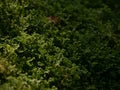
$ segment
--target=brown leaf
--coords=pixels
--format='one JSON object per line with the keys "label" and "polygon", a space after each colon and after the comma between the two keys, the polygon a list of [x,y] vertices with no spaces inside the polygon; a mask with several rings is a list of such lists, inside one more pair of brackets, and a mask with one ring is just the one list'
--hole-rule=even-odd
{"label": "brown leaf", "polygon": [[47,17],[50,22],[56,24],[59,22],[59,18],[55,16],[50,16],[48,17]]}

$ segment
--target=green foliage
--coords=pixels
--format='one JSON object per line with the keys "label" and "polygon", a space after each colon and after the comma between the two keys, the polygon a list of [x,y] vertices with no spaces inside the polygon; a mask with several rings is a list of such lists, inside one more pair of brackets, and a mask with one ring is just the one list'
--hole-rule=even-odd
{"label": "green foliage", "polygon": [[120,83],[119,79],[120,73],[120,60],[119,56],[120,52],[120,35],[119,37],[120,29],[120,21],[118,7],[119,9],[119,4],[110,0],[105,1],[101,0],[96,1],[94,0],[58,0],[60,1],[54,0],[2,0],[0,3],[0,90],[120,90]]}

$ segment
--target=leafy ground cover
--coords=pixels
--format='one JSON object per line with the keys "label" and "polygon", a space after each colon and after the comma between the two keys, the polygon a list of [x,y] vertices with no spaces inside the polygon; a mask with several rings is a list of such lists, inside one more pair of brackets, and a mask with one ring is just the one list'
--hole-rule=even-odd
{"label": "leafy ground cover", "polygon": [[16,0],[1,0],[0,3],[0,90],[120,90],[120,82],[119,78],[120,74],[120,35],[120,16],[119,5],[120,1],[118,0],[113,1],[113,0],[77,0]]}

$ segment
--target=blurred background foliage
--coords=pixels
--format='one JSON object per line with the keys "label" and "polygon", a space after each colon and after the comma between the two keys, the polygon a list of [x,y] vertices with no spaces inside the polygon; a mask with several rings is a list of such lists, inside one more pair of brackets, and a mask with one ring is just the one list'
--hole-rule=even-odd
{"label": "blurred background foliage", "polygon": [[120,90],[120,82],[119,78],[120,74],[120,38],[119,33],[120,35],[120,1],[118,0],[57,0],[0,0],[0,90]]}

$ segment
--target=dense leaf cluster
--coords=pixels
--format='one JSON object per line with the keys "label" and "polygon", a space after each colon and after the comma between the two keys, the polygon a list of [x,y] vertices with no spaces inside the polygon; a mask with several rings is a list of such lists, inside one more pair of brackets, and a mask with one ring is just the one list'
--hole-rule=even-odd
{"label": "dense leaf cluster", "polygon": [[120,39],[120,13],[119,8],[120,1],[118,0],[71,0],[1,0],[0,3],[0,90],[120,90],[120,80],[118,79],[120,75]]}

